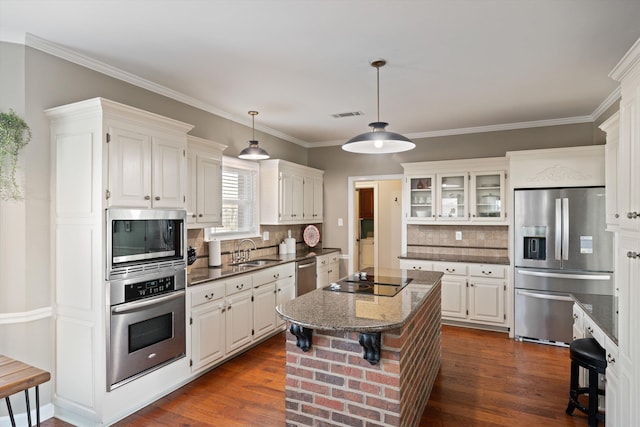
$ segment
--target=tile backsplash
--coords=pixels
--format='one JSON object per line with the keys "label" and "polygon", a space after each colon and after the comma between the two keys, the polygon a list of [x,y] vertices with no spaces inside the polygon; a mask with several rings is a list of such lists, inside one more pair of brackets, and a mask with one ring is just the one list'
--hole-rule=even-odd
{"label": "tile backsplash", "polygon": [[[252,239],[256,244],[257,250],[252,252],[252,259],[263,257],[278,255],[278,246],[288,235],[288,231],[291,230],[291,236],[296,239],[296,251],[304,250],[306,246],[302,239],[302,235],[306,224],[302,225],[262,225],[260,228],[260,236],[253,237]],[[204,229],[189,229],[187,235],[188,245],[196,249],[197,261],[191,266],[195,268],[208,266],[208,243],[204,241]],[[236,250],[238,242],[243,239],[236,240],[226,240],[221,242],[222,261],[224,265],[231,262],[231,252]],[[269,239],[265,240],[261,239],[265,231],[269,233]],[[322,237],[322,224],[315,224],[318,228]],[[244,243],[243,250],[253,246]]]}
{"label": "tile backsplash", "polygon": [[[415,253],[458,255],[476,255],[504,257],[508,256],[508,226],[495,226],[427,225],[407,225],[407,251]],[[462,240],[455,240],[456,232],[461,232]]]}

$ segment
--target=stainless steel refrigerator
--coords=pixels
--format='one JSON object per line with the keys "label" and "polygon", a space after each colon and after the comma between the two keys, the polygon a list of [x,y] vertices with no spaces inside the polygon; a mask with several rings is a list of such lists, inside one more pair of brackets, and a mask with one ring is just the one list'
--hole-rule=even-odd
{"label": "stainless steel refrigerator", "polygon": [[566,345],[572,341],[572,309],[573,301],[569,294],[584,294],[613,295],[613,235],[605,230],[605,187],[589,187],[584,188],[536,189],[516,189],[514,196],[515,207],[514,218],[515,303],[514,308],[516,338],[551,344]]}

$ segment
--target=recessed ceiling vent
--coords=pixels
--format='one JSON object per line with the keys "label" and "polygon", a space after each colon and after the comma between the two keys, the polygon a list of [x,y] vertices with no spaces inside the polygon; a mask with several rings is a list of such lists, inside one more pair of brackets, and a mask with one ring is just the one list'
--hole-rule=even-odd
{"label": "recessed ceiling vent", "polygon": [[346,117],[359,116],[364,115],[364,113],[359,111],[355,112],[349,112],[333,114],[331,116],[335,118],[342,118]]}

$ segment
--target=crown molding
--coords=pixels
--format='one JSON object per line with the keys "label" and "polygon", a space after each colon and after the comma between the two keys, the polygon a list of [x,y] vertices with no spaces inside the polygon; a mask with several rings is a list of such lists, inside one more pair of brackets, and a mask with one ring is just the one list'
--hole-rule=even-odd
{"label": "crown molding", "polygon": [[[106,75],[161,95],[240,124],[251,128],[251,121],[244,117],[239,117],[218,109],[211,105],[184,94],[135,75],[60,45],[28,33],[25,36],[25,45]],[[256,129],[265,133],[307,148],[307,142],[268,127],[257,125]]]}
{"label": "crown molding", "polygon": [[626,53],[618,63],[609,74],[609,77],[613,78],[614,80],[621,81],[628,73],[632,71],[637,64],[640,63],[640,39],[638,39],[630,49]]}

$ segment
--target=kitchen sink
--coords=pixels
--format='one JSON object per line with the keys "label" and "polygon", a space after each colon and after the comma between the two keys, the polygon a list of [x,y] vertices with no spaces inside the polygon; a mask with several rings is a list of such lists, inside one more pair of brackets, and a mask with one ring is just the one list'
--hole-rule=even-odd
{"label": "kitchen sink", "polygon": [[276,263],[280,262],[280,260],[278,259],[257,259],[255,260],[251,260],[234,263],[230,264],[231,266],[248,267],[258,267]]}

